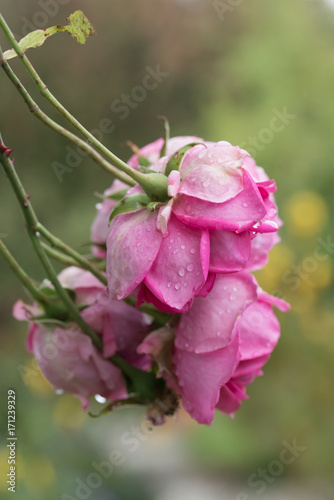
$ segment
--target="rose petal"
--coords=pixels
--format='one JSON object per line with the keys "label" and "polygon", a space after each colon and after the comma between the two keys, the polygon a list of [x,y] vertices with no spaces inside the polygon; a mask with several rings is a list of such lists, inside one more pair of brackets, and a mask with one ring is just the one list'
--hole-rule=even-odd
{"label": "rose petal", "polygon": [[176,367],[175,371],[182,391],[182,397],[183,405],[187,412],[196,420],[200,423],[210,424],[214,416],[214,408],[219,398],[221,386],[230,379],[238,361],[238,352],[239,340],[237,335],[229,346],[206,354],[196,354],[180,349],[176,349],[174,361]]}
{"label": "rose petal", "polygon": [[264,218],[267,212],[262,198],[256,186],[249,173],[244,170],[243,189],[237,196],[223,203],[212,203],[190,196],[182,195],[178,195],[175,201],[173,209],[174,214],[181,220],[187,224],[198,227],[213,229],[235,231],[240,231],[252,228],[252,231],[258,231],[253,226]]}
{"label": "rose petal", "polygon": [[163,239],[158,255],[144,281],[145,284],[156,296],[160,301],[179,311],[191,300],[205,283],[208,273],[208,263],[210,247],[209,242],[208,232],[187,226],[172,215],[168,225],[168,233],[170,234]]}
{"label": "rose petal", "polygon": [[225,347],[231,342],[237,331],[237,321],[241,313],[253,302],[257,301],[257,285],[253,277],[248,273],[242,272],[237,274],[225,275],[218,275],[216,279],[215,286],[205,299],[201,298],[195,298],[192,308],[188,313],[182,315],[181,319],[176,328],[177,334],[175,344],[177,348],[185,349],[191,352],[200,353],[204,353]]}
{"label": "rose petal", "polygon": [[238,147],[234,147],[228,144],[217,144],[207,147],[200,145],[194,147],[187,152],[181,164],[180,171],[182,180],[179,192],[196,198],[214,203],[221,203],[233,198],[243,190],[243,176],[240,167],[242,166],[244,155]]}
{"label": "rose petal", "polygon": [[240,271],[245,268],[250,257],[251,247],[251,238],[250,233],[246,231],[239,234],[228,231],[224,231],[210,230],[210,271],[217,273],[228,273]]}
{"label": "rose petal", "polygon": [[162,233],[156,229],[157,213],[145,209],[132,213],[119,214],[112,222],[111,229],[107,243],[107,271],[108,285],[111,298],[121,300],[130,294],[146,276],[152,265],[158,253],[162,240]]}

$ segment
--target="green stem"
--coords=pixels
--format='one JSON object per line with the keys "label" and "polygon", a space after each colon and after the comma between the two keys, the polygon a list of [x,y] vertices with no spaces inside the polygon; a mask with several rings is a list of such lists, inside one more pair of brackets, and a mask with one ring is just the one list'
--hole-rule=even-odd
{"label": "green stem", "polygon": [[0,241],[0,252],[12,270],[28,291],[34,299],[44,306],[47,306],[51,304],[47,296],[40,291],[34,282],[30,277],[23,269],[9,251],[1,239]]}
{"label": "green stem", "polygon": [[41,235],[51,243],[51,245],[57,248],[62,252],[66,254],[75,262],[71,265],[79,265],[80,267],[89,271],[102,283],[107,286],[107,280],[105,276],[97,269],[84,257],[55,236],[50,232],[40,223],[37,223],[36,229]]}
{"label": "green stem", "polygon": [[[66,109],[53,95],[49,90],[36,71],[25,54],[20,47],[13,34],[2,15],[0,13],[0,26],[12,46],[39,90],[43,97],[45,97],[51,105],[55,107],[60,114],[88,140],[94,147],[98,151],[121,171],[129,176],[142,186],[146,193],[154,199],[156,198],[160,200],[167,198],[167,179],[163,179],[165,176],[157,174],[146,175],[135,170],[109,150],[99,141],[72,115]],[[2,52],[0,51],[1,62],[6,72],[5,66],[9,67],[8,63],[4,60]],[[82,149],[88,152],[84,147],[78,146]],[[61,130],[55,130],[62,134]],[[51,124],[44,122],[49,126]],[[75,136],[77,140],[81,140]],[[82,142],[88,146],[83,140]],[[62,126],[60,129],[64,130]]]}
{"label": "green stem", "polygon": [[[67,309],[71,317],[78,325],[92,340],[97,347],[101,349],[102,343],[101,338],[96,333],[82,318],[75,305],[66,291],[61,285],[58,280],[57,275],[46,253],[41,244],[36,227],[37,227],[39,222],[25,191],[12,162],[8,156],[5,148],[0,149],[0,161],[11,184],[24,216],[27,226],[27,231],[34,248],[54,287]],[[0,134],[1,146],[3,146],[1,135]]]}
{"label": "green stem", "polygon": [[0,46],[0,53],[1,65],[10,80],[21,95],[28,107],[29,111],[48,127],[87,153],[90,158],[107,172],[127,184],[131,186],[135,185],[136,183],[132,178],[119,171],[119,169],[113,166],[87,143],[69,131],[47,116],[39,107],[22,84],[7,62],[3,58],[3,54]]}

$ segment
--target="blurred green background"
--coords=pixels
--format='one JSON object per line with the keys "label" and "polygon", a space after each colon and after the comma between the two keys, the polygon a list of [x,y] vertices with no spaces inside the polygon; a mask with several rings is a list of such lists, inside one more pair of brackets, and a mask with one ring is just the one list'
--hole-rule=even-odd
{"label": "blurred green background", "polygon": [[[279,294],[291,302],[292,312],[280,316],[283,337],[264,371],[265,376],[256,380],[248,391],[250,397],[233,419],[218,413],[211,429],[199,426],[182,414],[148,437],[146,432],[135,451],[121,443],[122,435],[143,420],[143,412],[120,411],[95,421],[80,411],[80,403],[70,396],[56,396],[25,350],[26,326],[11,319],[11,308],[16,299],[25,296],[20,285],[0,260],[1,286],[0,323],[1,343],[0,374],[2,436],[6,434],[6,389],[16,389],[18,410],[18,500],[76,497],[77,478],[84,480],[93,471],[92,462],[104,460],[113,449],[123,451],[126,462],[83,499],[177,499],[187,497],[194,499],[256,498],[255,488],[248,485],[248,477],[278,458],[286,440],[307,448],[267,486],[262,498],[288,488],[284,498],[290,498],[290,488],[297,488],[291,498],[316,499],[333,498],[332,480],[334,459],[333,380],[334,376],[333,243],[334,168],[333,161],[334,112],[334,4],[320,0],[241,1],[169,0],[44,0],[1,0],[1,11],[18,38],[33,29],[56,25],[80,7],[96,28],[97,35],[82,48],[64,33],[56,36],[28,55],[53,93],[88,129],[102,129],[104,143],[125,160],[131,154],[125,143],[129,139],[141,146],[163,135],[158,115],[167,115],[173,135],[197,135],[209,140],[226,140],[250,150],[278,185],[277,200],[285,224],[280,232],[283,242],[272,251],[269,265],[256,275],[267,292]],[[33,118],[4,74],[0,72],[0,121],[5,143],[14,149],[16,166],[43,224],[77,249],[88,240],[89,228],[95,214],[93,191],[104,191],[111,179],[88,159],[82,159],[62,140]],[[0,172],[0,232],[20,263],[38,280],[44,276],[26,236],[20,212],[5,176]],[[138,91],[148,70],[158,68],[165,74],[154,90]],[[56,114],[38,95],[17,59],[11,64],[45,111]],[[7,448],[3,438],[0,447],[0,493],[6,496]],[[116,101],[124,94],[132,94],[131,103],[122,113]],[[4,36],[0,33],[1,47],[9,48]],[[67,166],[67,171],[59,177],[59,164]],[[217,497],[206,485],[217,485]],[[198,488],[190,490],[197,480]]]}

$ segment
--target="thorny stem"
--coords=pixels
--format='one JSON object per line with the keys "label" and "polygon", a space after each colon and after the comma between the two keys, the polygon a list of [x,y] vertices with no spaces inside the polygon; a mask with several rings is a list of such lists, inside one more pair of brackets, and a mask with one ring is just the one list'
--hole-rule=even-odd
{"label": "thorny stem", "polygon": [[56,272],[51,263],[46,253],[41,244],[38,234],[37,227],[39,222],[16,171],[13,163],[9,157],[9,150],[3,145],[1,135],[0,136],[0,143],[1,147],[0,156],[0,161],[5,171],[14,191],[24,216],[27,226],[27,231],[36,252],[38,256],[57,292],[67,309],[71,317],[78,325],[92,340],[95,345],[100,349],[102,345],[101,339],[91,327],[86,323],[77,310],[76,306],[58,280]]}

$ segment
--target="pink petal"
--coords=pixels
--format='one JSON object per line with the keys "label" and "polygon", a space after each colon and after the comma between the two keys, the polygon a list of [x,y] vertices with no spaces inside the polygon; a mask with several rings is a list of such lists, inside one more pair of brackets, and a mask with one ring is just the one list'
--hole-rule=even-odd
{"label": "pink petal", "polygon": [[280,335],[280,325],[270,305],[264,302],[257,302],[249,306],[242,315],[239,328],[240,338],[240,344],[241,360],[250,359],[265,355],[270,354],[276,345]]}
{"label": "pink petal", "polygon": [[175,170],[172,170],[168,177],[168,196],[172,197],[176,196],[180,187],[180,172]]}
{"label": "pink petal", "polygon": [[[196,297],[201,297],[205,298],[211,291],[214,285],[216,277],[216,274],[211,272],[209,272],[208,275],[208,277],[205,283],[201,289],[197,292]],[[182,311],[185,312],[187,311]]]}
{"label": "pink petal", "polygon": [[238,362],[238,352],[239,340],[237,335],[233,342],[225,348],[204,354],[197,354],[179,349],[177,348],[174,356],[175,370],[182,392],[182,397],[183,405],[187,412],[196,420],[200,423],[210,424],[214,416],[214,408],[219,398],[221,386],[227,382],[231,377]]}
{"label": "pink petal", "polygon": [[231,380],[221,388],[219,400],[216,406],[216,408],[222,412],[227,414],[231,414],[240,408],[242,400],[249,399],[245,392],[244,388],[239,386]]}
{"label": "pink petal", "polygon": [[214,203],[221,203],[233,198],[243,190],[243,176],[240,167],[242,166],[244,155],[238,147],[234,147],[228,144],[217,144],[207,147],[200,145],[194,147],[187,152],[181,164],[180,171],[182,180],[179,193],[183,194]]}
{"label": "pink petal", "polygon": [[250,257],[251,247],[251,238],[250,233],[246,231],[239,234],[228,231],[224,231],[210,230],[210,271],[218,273],[228,273],[240,271],[245,268]]}
{"label": "pink petal", "polygon": [[176,328],[177,334],[175,344],[177,348],[184,349],[196,353],[205,353],[223,348],[231,342],[237,331],[237,322],[240,315],[251,303],[257,301],[257,285],[253,277],[248,273],[243,272],[235,274],[218,275],[214,286],[212,290],[206,298],[195,298],[193,305],[189,312],[182,315],[181,319]]}
{"label": "pink petal", "polygon": [[136,307],[138,307],[145,302],[147,303],[151,303],[160,311],[169,313],[173,314],[177,314],[187,312],[191,307],[193,302],[193,298],[185,304],[181,311],[166,304],[159,300],[155,294],[142,282],[137,296],[137,300]]}
{"label": "pink petal", "polygon": [[181,311],[184,307],[196,294],[205,283],[208,273],[208,267],[209,253],[210,249],[208,232],[187,226],[172,215],[168,227],[168,235],[163,240],[157,257],[149,272],[145,278],[144,283],[160,301],[177,310]]}
{"label": "pink petal", "polygon": [[146,276],[152,265],[158,253],[162,240],[162,234],[156,228],[157,213],[144,209],[136,212],[121,214],[116,217],[112,222],[111,229],[107,243],[107,271],[108,285],[111,298],[121,300],[130,294]]}
{"label": "pink petal", "polygon": [[178,195],[174,204],[173,211],[178,218],[187,224],[198,227],[213,229],[235,231],[240,231],[252,228],[252,231],[258,231],[253,226],[264,218],[267,212],[262,198],[256,186],[249,173],[244,170],[244,188],[237,196],[223,203],[212,203],[189,196],[183,195]]}

